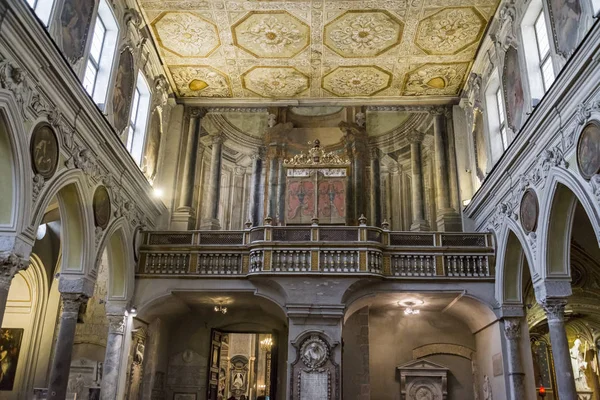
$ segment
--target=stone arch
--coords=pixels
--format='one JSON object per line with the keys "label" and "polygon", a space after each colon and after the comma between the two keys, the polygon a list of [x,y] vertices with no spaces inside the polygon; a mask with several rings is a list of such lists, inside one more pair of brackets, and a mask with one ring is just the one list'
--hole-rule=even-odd
{"label": "stone arch", "polygon": [[9,292],[9,301],[7,309],[11,309],[11,298],[17,305],[17,309],[9,314],[6,319],[7,325],[13,327],[17,326],[24,329],[21,351],[18,364],[14,390],[23,393],[31,393],[33,389],[36,369],[38,362],[38,355],[41,345],[43,317],[46,311],[49,291],[48,281],[43,263],[37,255],[31,254],[29,267],[15,276]]}
{"label": "stone arch", "polygon": [[523,232],[513,220],[508,219],[503,226],[498,242],[496,266],[496,298],[500,305],[509,304],[523,304],[523,266],[526,262],[533,280],[536,281],[537,275],[533,257],[529,248]]}
{"label": "stone arch", "polygon": [[570,255],[570,242],[572,226],[575,210],[578,202],[583,206],[596,235],[596,240],[600,244],[600,212],[580,180],[567,170],[557,168],[553,168],[549,174],[544,195],[540,205],[538,248],[539,260],[539,267],[538,272],[544,280],[548,277],[570,279],[569,263]]}
{"label": "stone arch", "polygon": [[21,233],[26,226],[29,219],[32,187],[31,178],[31,171],[27,140],[27,136],[21,121],[19,110],[10,92],[0,91],[0,169],[3,173],[0,177],[0,186],[3,190],[3,194],[0,199],[0,233]]}
{"label": "stone arch", "polygon": [[133,291],[135,275],[135,264],[133,252],[133,239],[126,219],[124,217],[114,221],[105,233],[96,255],[94,271],[97,271],[104,251],[106,251],[108,256],[109,282],[108,280],[108,301],[129,301],[133,295]]}
{"label": "stone arch", "polygon": [[41,222],[45,211],[54,197],[58,200],[59,209],[62,223],[61,237],[63,246],[62,251],[62,258],[61,275],[72,273],[83,276],[91,271],[94,245],[94,237],[93,218],[91,206],[91,197],[86,189],[85,177],[80,170],[68,170],[59,175],[46,189],[35,210],[31,225],[32,230],[35,231]]}

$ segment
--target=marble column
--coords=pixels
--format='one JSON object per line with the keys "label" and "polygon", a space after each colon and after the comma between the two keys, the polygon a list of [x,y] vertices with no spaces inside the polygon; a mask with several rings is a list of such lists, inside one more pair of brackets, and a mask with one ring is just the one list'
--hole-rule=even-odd
{"label": "marble column", "polygon": [[121,314],[114,314],[112,315],[107,315],[109,326],[105,357],[103,365],[103,372],[101,386],[101,400],[116,400],[117,396],[120,371],[120,362],[123,349],[123,344],[125,325],[125,316]]}
{"label": "marble column", "polygon": [[410,143],[411,151],[411,168],[412,220],[411,231],[424,231],[429,230],[429,226],[427,222],[424,218],[423,207],[424,209],[423,192],[423,175],[422,171],[421,146],[424,136],[423,132],[414,131],[409,134],[408,139]]}
{"label": "marble column", "polygon": [[437,229],[440,231],[458,231],[461,227],[460,217],[451,206],[450,199],[450,188],[449,181],[450,173],[448,169],[449,164],[446,155],[447,124],[446,117],[447,110],[443,107],[437,107],[431,110],[434,120],[434,156],[437,172],[435,175],[436,199],[437,217]]}
{"label": "marble column", "polygon": [[48,399],[64,400],[66,397],[72,354],[77,322],[80,306],[87,302],[87,297],[78,293],[62,293],[61,296],[63,307],[59,323],[59,329],[55,347],[54,356],[51,365],[48,392]]}
{"label": "marble column", "polygon": [[401,200],[401,187],[400,170],[398,166],[394,165],[390,169],[390,179],[391,201],[390,214],[391,212],[391,226],[392,230],[398,231],[402,230],[402,207],[403,203]]}
{"label": "marble column", "polygon": [[231,229],[235,229],[240,230],[244,229],[243,208],[244,210],[245,195],[246,187],[245,189],[246,175],[246,167],[236,166],[234,170],[232,188],[231,213]]}
{"label": "marble column", "polygon": [[253,163],[252,164],[252,172],[250,194],[250,204],[248,217],[254,227],[260,225],[260,215],[259,211],[260,207],[260,191],[262,172],[262,166],[263,156],[261,150],[252,156]]}
{"label": "marble column", "polygon": [[284,225],[285,221],[285,200],[286,182],[285,169],[283,165],[283,161],[285,158],[286,151],[285,148],[285,144],[283,144],[280,151],[277,165],[278,171],[278,176],[276,196],[277,200],[277,207],[276,220],[278,225]]}
{"label": "marble column", "polygon": [[267,217],[275,218],[277,213],[277,185],[279,166],[278,162],[279,154],[279,149],[276,144],[272,144],[269,148],[269,153],[268,190]]}
{"label": "marble column", "polygon": [[509,318],[504,318],[504,332],[506,340],[506,344],[509,386],[509,395],[511,400],[521,400],[526,398],[525,385],[525,375],[521,358],[519,342],[521,337],[521,324],[522,318],[514,317]]}
{"label": "marble column", "polygon": [[208,187],[208,192],[206,210],[207,214],[205,219],[202,224],[202,229],[215,230],[220,230],[220,223],[218,218],[219,204],[220,198],[222,158],[222,147],[223,139],[221,135],[214,135],[212,141],[210,172]]}
{"label": "marble column", "polygon": [[566,334],[564,316],[564,312],[567,301],[563,298],[551,298],[540,302],[546,314],[547,318],[551,342],[551,346],[558,389],[558,398],[561,400],[578,400],[570,356],[569,347]]}
{"label": "marble column", "polygon": [[379,153],[377,148],[372,148],[371,151],[370,165],[371,175],[371,206],[373,226],[381,226],[382,219],[381,212],[381,175],[380,166]]}
{"label": "marble column", "polygon": [[189,113],[190,118],[189,125],[189,129],[185,151],[181,189],[178,207],[174,213],[173,218],[173,228],[185,230],[193,228],[196,215],[192,206],[196,176],[196,167],[200,133],[201,119],[205,114],[205,110],[196,108],[192,108]]}
{"label": "marble column", "polygon": [[11,252],[0,254],[0,326],[1,326],[7,303],[8,295],[11,283],[15,275],[29,266],[29,261]]}

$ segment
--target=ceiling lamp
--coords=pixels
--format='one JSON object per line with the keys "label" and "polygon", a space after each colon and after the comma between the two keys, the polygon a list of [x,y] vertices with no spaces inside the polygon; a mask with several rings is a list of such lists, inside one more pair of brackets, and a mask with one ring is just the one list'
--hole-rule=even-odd
{"label": "ceiling lamp", "polygon": [[424,301],[416,299],[413,299],[409,300],[405,300],[398,302],[398,305],[404,307],[404,314],[407,315],[416,315],[420,314],[420,310],[415,308],[423,305]]}
{"label": "ceiling lamp", "polygon": [[214,311],[217,312],[221,312],[222,314],[226,314],[227,312],[227,307],[225,307],[221,304],[219,304],[214,306]]}

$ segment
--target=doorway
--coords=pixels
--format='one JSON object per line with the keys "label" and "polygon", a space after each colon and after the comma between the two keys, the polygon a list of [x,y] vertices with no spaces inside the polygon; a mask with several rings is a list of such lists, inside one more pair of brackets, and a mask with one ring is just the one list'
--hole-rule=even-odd
{"label": "doorway", "polygon": [[273,333],[249,332],[225,332],[212,330],[210,367],[208,389],[208,400],[274,400],[276,391],[277,355],[277,336]]}

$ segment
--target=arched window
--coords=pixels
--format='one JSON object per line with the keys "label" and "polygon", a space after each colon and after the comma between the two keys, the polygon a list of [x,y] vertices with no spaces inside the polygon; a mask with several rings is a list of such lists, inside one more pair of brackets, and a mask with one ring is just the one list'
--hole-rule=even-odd
{"label": "arched window", "polygon": [[138,72],[138,76],[137,80],[131,108],[130,121],[127,140],[127,148],[130,153],[136,162],[141,166],[143,152],[147,127],[150,101],[150,90],[145,78],[141,72]]}
{"label": "arched window", "polygon": [[29,5],[34,11],[37,16],[46,27],[49,25],[50,18],[52,10],[54,4],[54,0],[26,0]]}
{"label": "arched window", "polygon": [[104,109],[111,74],[115,57],[116,47],[118,36],[118,26],[112,10],[106,0],[100,0],[98,11],[94,27],[91,46],[86,67],[83,83],[86,90],[100,108]]}
{"label": "arched window", "polygon": [[505,109],[503,95],[502,87],[497,70],[490,77],[485,93],[486,99],[486,111],[488,123],[489,138],[491,154],[493,164],[497,161],[508,147],[509,141]]}

